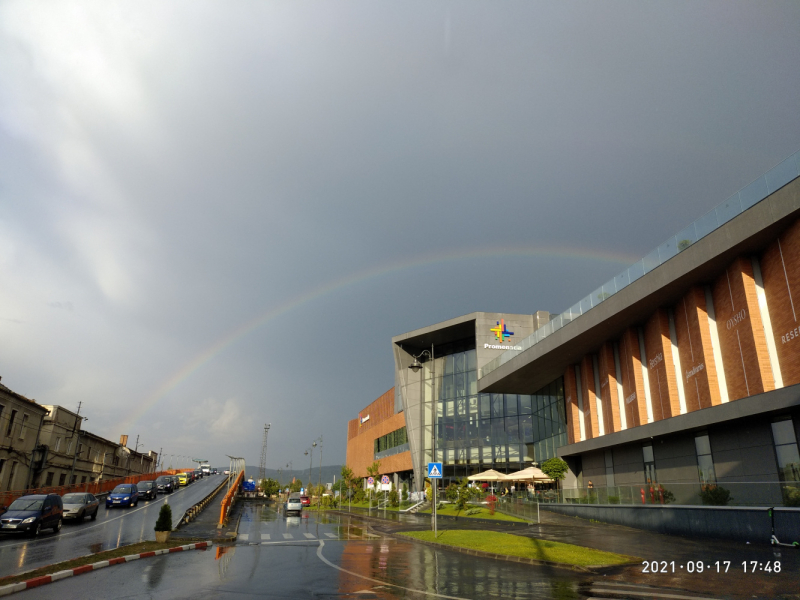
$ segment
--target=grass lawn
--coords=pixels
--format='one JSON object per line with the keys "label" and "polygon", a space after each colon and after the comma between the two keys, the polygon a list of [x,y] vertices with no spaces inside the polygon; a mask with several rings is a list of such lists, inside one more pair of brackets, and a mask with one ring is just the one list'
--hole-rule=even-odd
{"label": "grass lawn", "polygon": [[171,548],[206,540],[198,539],[194,540],[182,539],[180,540],[172,540],[165,543],[160,543],[153,541],[142,542],[66,561],[34,570],[21,575],[9,576],[0,578],[0,586],[23,582],[38,577],[55,573],[64,570],[124,556]]}
{"label": "grass lawn", "polygon": [[[435,541],[440,544],[477,550],[492,553],[579,566],[598,566],[616,565],[639,561],[636,557],[606,552],[574,545],[519,536],[505,533],[486,531],[448,530],[440,533]],[[430,542],[434,541],[433,532],[428,531],[402,532],[401,535]]]}
{"label": "grass lawn", "polygon": [[[492,516],[487,508],[481,508],[469,506],[466,511],[459,511],[457,507],[453,504],[448,504],[437,510],[438,515],[468,518],[476,518],[510,522],[526,522],[524,519],[504,514],[497,511]],[[431,509],[419,512],[416,514],[431,514]],[[465,514],[469,512],[473,514]]]}

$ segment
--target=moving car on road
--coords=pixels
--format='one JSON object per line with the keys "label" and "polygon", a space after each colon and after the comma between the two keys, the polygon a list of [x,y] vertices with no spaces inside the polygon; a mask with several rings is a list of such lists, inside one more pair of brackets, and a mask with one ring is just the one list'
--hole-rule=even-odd
{"label": "moving car on road", "polygon": [[167,476],[161,476],[156,479],[156,484],[158,493],[172,493],[175,488],[171,477]]}
{"label": "moving car on road", "polygon": [[116,506],[126,506],[133,507],[137,505],[139,498],[137,484],[120,484],[114,488],[106,499],[106,509]]}
{"label": "moving car on road", "polygon": [[0,532],[26,532],[33,537],[37,536],[41,529],[51,528],[56,533],[61,530],[63,509],[62,498],[56,494],[32,495],[20,497],[11,504],[0,520]]}
{"label": "moving car on road", "polygon": [[155,499],[157,496],[157,487],[156,482],[151,480],[141,481],[137,483],[137,487],[139,492],[139,499]]}
{"label": "moving car on road", "polygon": [[302,510],[303,506],[300,494],[296,492],[290,495],[286,503],[284,511],[286,515],[293,514],[300,516],[302,514]]}
{"label": "moving car on road", "polygon": [[87,493],[69,493],[62,496],[63,510],[63,520],[76,520],[81,523],[88,515],[93,521],[96,519],[99,508],[99,501],[94,495]]}
{"label": "moving car on road", "polygon": [[189,481],[189,475],[186,474],[188,473],[181,473],[179,474],[178,475],[179,485],[184,486],[188,485]]}
{"label": "moving car on road", "polygon": [[300,497],[302,505],[305,506],[309,506],[311,505],[311,501],[309,496],[304,495]]}

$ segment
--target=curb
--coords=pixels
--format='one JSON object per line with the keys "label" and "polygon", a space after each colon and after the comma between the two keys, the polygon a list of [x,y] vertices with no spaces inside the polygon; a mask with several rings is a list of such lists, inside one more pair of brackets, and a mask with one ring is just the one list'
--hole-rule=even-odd
{"label": "curb", "polygon": [[122,564],[149,557],[198,549],[204,549],[212,546],[214,542],[206,541],[171,548],[124,556],[64,570],[48,575],[36,577],[23,582],[0,587],[0,596],[6,596],[18,592],[48,584],[56,581],[90,572],[118,564]]}

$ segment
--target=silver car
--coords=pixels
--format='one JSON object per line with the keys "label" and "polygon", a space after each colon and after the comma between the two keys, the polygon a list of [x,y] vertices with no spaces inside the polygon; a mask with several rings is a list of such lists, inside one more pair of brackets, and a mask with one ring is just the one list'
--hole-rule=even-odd
{"label": "silver car", "polygon": [[92,520],[96,520],[99,507],[99,501],[95,496],[89,493],[69,493],[62,496],[63,508],[63,520],[76,520],[81,523],[88,516]]}
{"label": "silver car", "polygon": [[300,493],[291,493],[286,503],[284,512],[287,516],[292,513],[298,515],[298,516],[302,514],[302,509],[303,507]]}

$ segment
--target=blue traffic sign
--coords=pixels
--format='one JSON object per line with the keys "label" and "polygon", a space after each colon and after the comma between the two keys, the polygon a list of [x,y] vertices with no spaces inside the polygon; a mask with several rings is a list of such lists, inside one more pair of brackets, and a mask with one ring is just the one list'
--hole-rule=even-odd
{"label": "blue traffic sign", "polygon": [[427,476],[431,479],[435,479],[442,478],[442,472],[443,470],[441,462],[432,462],[428,464],[428,469]]}

